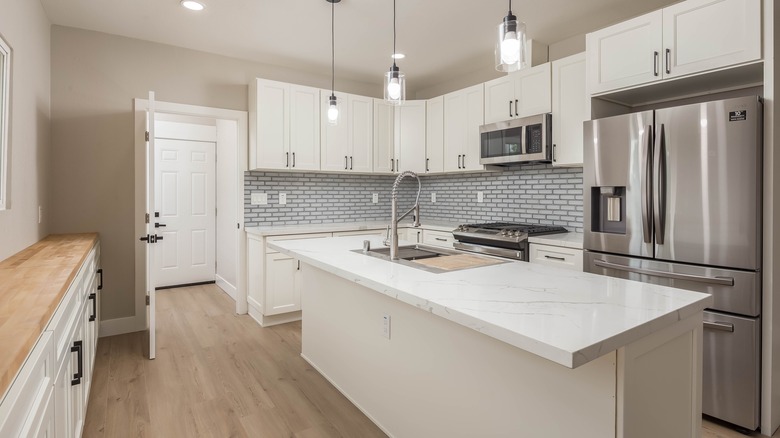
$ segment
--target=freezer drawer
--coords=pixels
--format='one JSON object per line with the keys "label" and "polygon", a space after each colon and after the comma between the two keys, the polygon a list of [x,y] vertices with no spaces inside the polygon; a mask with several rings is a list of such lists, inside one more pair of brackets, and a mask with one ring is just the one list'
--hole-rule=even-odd
{"label": "freezer drawer", "polygon": [[585,256],[584,271],[614,277],[712,294],[715,303],[710,309],[732,313],[753,316],[760,316],[761,277],[758,271],[741,271],[690,265],[612,255],[586,251]]}
{"label": "freezer drawer", "polygon": [[704,414],[732,423],[750,430],[756,430],[759,426],[760,402],[760,318],[749,318],[704,311],[703,350],[703,378],[702,409]]}

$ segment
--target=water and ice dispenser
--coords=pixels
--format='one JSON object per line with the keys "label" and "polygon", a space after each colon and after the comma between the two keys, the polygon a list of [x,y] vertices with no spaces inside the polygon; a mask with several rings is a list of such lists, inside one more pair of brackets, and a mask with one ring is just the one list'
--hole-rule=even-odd
{"label": "water and ice dispenser", "polygon": [[592,205],[590,210],[592,214],[591,223],[591,231],[605,233],[622,234],[626,234],[626,186],[616,186],[608,187],[604,187],[591,187],[591,199]]}

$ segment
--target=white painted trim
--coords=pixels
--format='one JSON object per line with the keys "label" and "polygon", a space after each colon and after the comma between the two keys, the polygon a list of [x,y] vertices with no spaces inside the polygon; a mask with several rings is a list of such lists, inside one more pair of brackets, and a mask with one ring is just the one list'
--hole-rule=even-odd
{"label": "white painted trim", "polygon": [[216,285],[219,287],[229,296],[235,301],[236,300],[237,288],[232,284],[225,280],[224,278],[217,274],[216,277]]}
{"label": "white painted trim", "polygon": [[0,34],[0,55],[3,55],[4,61],[0,66],[0,77],[2,80],[0,83],[0,185],[0,210],[10,209],[10,190],[7,188],[10,186],[9,175],[10,166],[8,162],[9,157],[8,150],[10,143],[10,138],[11,120],[10,116],[11,110],[11,77],[12,73],[11,66],[13,55],[10,47]]}
{"label": "white painted trim", "polygon": [[[237,214],[238,226],[236,231],[237,247],[237,281],[235,298],[237,314],[246,314],[248,309],[246,290],[246,243],[244,235],[243,196],[243,174],[248,168],[248,121],[247,112],[166,102],[155,101],[155,112],[162,113],[205,117],[237,121],[238,170],[236,177]],[[145,175],[145,115],[149,102],[145,99],[134,99],[135,132],[135,228],[137,236],[146,235],[144,217],[146,212],[144,187]],[[142,251],[143,245],[137,242],[135,253],[136,268],[135,283],[135,308],[133,329],[128,329],[125,333],[135,331],[140,327],[146,328],[146,312],[144,284],[146,275]]]}
{"label": "white painted trim", "polygon": [[138,318],[133,316],[131,317],[119,318],[100,321],[99,337],[105,337],[146,330],[145,321],[142,321],[142,325],[138,326]]}

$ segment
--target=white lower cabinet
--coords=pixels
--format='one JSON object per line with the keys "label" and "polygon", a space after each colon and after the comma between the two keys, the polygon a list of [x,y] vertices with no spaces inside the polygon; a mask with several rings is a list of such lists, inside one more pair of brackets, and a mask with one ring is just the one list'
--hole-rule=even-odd
{"label": "white lower cabinet", "polygon": [[97,273],[99,262],[99,244],[86,258],[51,319],[32,350],[0,404],[0,437],[36,437],[79,438],[82,434],[92,377],[98,332],[97,310],[99,306],[98,286],[102,284],[102,276]]}
{"label": "white lower cabinet", "polygon": [[292,312],[301,310],[300,294],[300,290],[296,281],[297,272],[300,268],[300,262],[293,258],[280,253],[268,253],[266,256],[266,269],[267,275],[266,282],[269,293],[266,298],[266,304],[265,315],[276,315],[282,313]]}
{"label": "white lower cabinet", "polygon": [[583,251],[580,249],[530,243],[530,249],[529,262],[534,263],[541,264],[579,271],[583,271]]}
{"label": "white lower cabinet", "polygon": [[441,231],[424,229],[422,235],[423,238],[422,243],[430,245],[444,247],[448,248],[452,248],[455,241],[452,232],[445,232]]}

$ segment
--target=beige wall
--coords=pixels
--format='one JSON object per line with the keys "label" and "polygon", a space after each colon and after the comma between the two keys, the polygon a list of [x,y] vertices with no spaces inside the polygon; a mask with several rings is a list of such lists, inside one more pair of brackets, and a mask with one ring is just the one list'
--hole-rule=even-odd
{"label": "beige wall", "polygon": [[0,0],[0,33],[11,47],[12,53],[9,154],[8,181],[10,208],[0,212],[0,261],[39,240],[47,234],[47,220],[38,225],[38,205],[43,206],[45,218],[48,207],[46,192],[47,188],[47,168],[50,146],[50,23],[38,1],[18,0]]}
{"label": "beige wall", "polygon": [[[51,202],[51,231],[59,233],[97,231],[101,237],[106,289],[103,299],[103,320],[134,315],[134,249],[136,237],[134,231],[134,133],[133,98],[148,98],[148,91],[153,90],[158,101],[172,102],[247,111],[249,81],[256,76],[319,87],[330,87],[329,70],[317,75],[112,35],[53,25],[51,32],[52,171],[50,188]],[[339,82],[344,85],[342,91],[368,95],[377,94],[377,84]]]}

